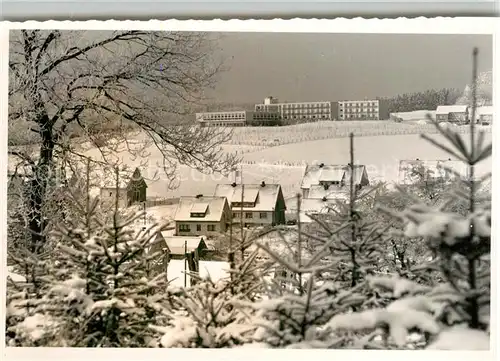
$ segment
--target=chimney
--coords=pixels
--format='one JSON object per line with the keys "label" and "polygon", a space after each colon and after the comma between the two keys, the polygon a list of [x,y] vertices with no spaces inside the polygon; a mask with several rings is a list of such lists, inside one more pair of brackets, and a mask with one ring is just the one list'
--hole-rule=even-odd
{"label": "chimney", "polygon": [[323,202],[327,201],[327,197],[325,195],[322,199]]}
{"label": "chimney", "polygon": [[321,168],[325,167],[324,166],[324,163],[320,163],[319,166]]}
{"label": "chimney", "polygon": [[261,187],[265,187],[266,185],[265,181],[262,181],[261,183]]}
{"label": "chimney", "polygon": [[203,194],[200,194],[196,195],[196,198],[198,199],[203,197]]}
{"label": "chimney", "polygon": [[234,181],[231,185],[233,188],[237,186],[237,183],[235,182]]}

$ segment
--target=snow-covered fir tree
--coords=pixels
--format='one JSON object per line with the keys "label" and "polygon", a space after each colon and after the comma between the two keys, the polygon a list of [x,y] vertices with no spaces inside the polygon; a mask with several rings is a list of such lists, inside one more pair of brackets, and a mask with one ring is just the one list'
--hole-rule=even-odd
{"label": "snow-covered fir tree", "polygon": [[[375,188],[360,195],[359,189],[354,184],[354,176],[350,176],[348,202],[340,201],[330,204],[331,212],[324,215],[309,215],[315,222],[304,230],[300,218],[301,195],[297,196],[297,210],[299,222],[296,230],[284,229],[282,237],[288,238],[288,247],[292,249],[292,257],[287,257],[281,252],[273,251],[269,245],[259,243],[259,247],[263,249],[283,268],[293,275],[292,279],[280,280],[293,287],[283,290],[281,282],[269,288],[268,299],[256,302],[252,306],[256,311],[256,316],[253,320],[259,327],[254,337],[255,342],[264,343],[270,347],[329,348],[345,347],[350,342],[343,335],[332,332],[324,327],[325,323],[335,315],[346,311],[365,307],[376,299],[376,295],[366,294],[366,276],[380,270],[380,262],[385,246],[384,229],[375,221],[365,220],[360,210],[363,202]],[[354,171],[353,136],[351,136],[351,175]]]}
{"label": "snow-covered fir tree", "polygon": [[72,198],[76,209],[82,215],[59,225],[59,229],[51,234],[52,240],[58,242],[57,250],[48,261],[40,263],[38,267],[44,266],[44,275],[37,278],[43,281],[41,286],[33,285],[39,291],[26,293],[30,285],[24,285],[24,296],[21,291],[10,295],[7,306],[19,314],[13,314],[8,323],[8,342],[12,345],[21,345],[91,347],[157,347],[156,337],[158,333],[149,326],[153,324],[161,325],[166,323],[169,313],[164,297],[167,285],[164,273],[150,278],[150,264],[162,255],[148,252],[161,226],[154,225],[139,229],[134,225],[143,214],[118,209],[117,200],[115,209],[111,215],[111,222],[106,222],[106,217],[99,210],[99,201],[89,197],[85,205],[76,197]]}
{"label": "snow-covered fir tree", "polygon": [[[394,212],[386,208],[380,209],[402,222],[405,237],[422,239],[434,254],[431,260],[414,268],[414,272],[439,271],[442,280],[428,286],[403,278],[376,276],[368,278],[373,289],[390,294],[393,300],[388,306],[335,316],[327,324],[330,329],[356,332],[368,330],[373,331],[372,338],[363,340],[367,348],[380,332],[386,342],[385,347],[405,347],[409,342],[409,336],[412,331],[417,331],[425,337],[424,348],[429,349],[462,350],[489,350],[490,304],[490,259],[491,227],[491,205],[488,199],[478,197],[477,191],[486,177],[478,179],[475,175],[475,166],[491,156],[492,144],[484,144],[484,133],[476,129],[473,121],[470,125],[470,142],[455,129],[441,127],[433,122],[448,144],[423,135],[430,143],[465,163],[469,169],[468,176],[461,180],[468,192],[458,189],[451,196],[456,200],[466,200],[469,205],[467,215],[444,211],[446,204],[430,206],[420,202],[407,208],[404,212]],[[476,77],[477,48],[474,52],[474,81]],[[475,90],[473,86],[473,115],[476,109]]]}

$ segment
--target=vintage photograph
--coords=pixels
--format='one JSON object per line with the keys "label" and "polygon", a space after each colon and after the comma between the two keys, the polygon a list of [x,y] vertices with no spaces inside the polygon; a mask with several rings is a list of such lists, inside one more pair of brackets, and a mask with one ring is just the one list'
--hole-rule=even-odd
{"label": "vintage photograph", "polygon": [[77,29],[17,28],[8,32],[8,150],[6,272],[5,346],[10,347],[164,348],[275,348],[383,350],[490,350],[490,269],[493,94],[493,34],[299,32],[203,31],[193,25],[192,30]]}

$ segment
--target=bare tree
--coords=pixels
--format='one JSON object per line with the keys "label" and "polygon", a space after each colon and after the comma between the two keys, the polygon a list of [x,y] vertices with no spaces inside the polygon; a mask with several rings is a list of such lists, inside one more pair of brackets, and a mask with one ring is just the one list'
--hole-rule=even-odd
{"label": "bare tree", "polygon": [[[47,190],[60,153],[76,152],[73,142],[68,141],[69,136],[79,135],[82,141],[97,146],[105,160],[116,151],[116,144],[124,144],[129,152],[136,156],[147,156],[146,147],[152,144],[160,151],[163,159],[162,165],[171,186],[178,164],[186,164],[200,171],[224,172],[232,168],[237,160],[234,156],[221,151],[220,145],[231,137],[229,132],[215,128],[201,128],[189,122],[179,121],[192,111],[192,107],[205,99],[204,91],[215,84],[217,76],[223,69],[223,63],[215,58],[215,39],[204,33],[130,31],[101,32],[20,30],[11,32],[10,40],[9,119],[10,130],[15,123],[25,124],[25,131],[34,133],[37,146],[35,155],[15,150],[8,151],[30,166],[28,213],[29,225],[33,247],[38,248],[45,243],[44,231],[47,223],[43,210]],[[112,143],[109,128],[109,123],[113,124]],[[129,129],[136,129],[140,134],[132,135]]]}

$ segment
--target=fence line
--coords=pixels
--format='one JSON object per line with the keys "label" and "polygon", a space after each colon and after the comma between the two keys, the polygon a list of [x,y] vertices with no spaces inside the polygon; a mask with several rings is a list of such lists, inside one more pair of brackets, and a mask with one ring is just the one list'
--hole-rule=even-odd
{"label": "fence line", "polygon": [[[312,132],[307,133],[303,131],[288,132],[284,132],[272,134],[260,132],[250,131],[250,134],[234,136],[227,144],[238,145],[246,145],[258,147],[260,149],[247,149],[238,151],[240,154],[252,152],[265,148],[281,145],[299,143],[309,141],[342,138],[348,137],[350,133],[354,133],[355,136],[360,137],[364,136],[409,135],[425,133],[430,134],[437,134],[438,132],[434,125],[422,125],[418,126],[409,126],[412,128],[396,128],[391,129],[387,126],[369,130],[359,128],[335,129],[329,132],[325,129],[321,129],[322,132],[316,134]],[[461,134],[465,134],[470,132],[470,127],[461,127],[456,130]],[[272,142],[265,139],[252,139],[252,137],[257,137],[261,138],[265,136],[273,138]],[[488,133],[492,132],[492,127],[481,128]],[[319,128],[310,130],[321,130]],[[324,134],[326,130],[328,134]]]}
{"label": "fence line", "polygon": [[154,199],[146,200],[145,205],[146,208],[165,205],[174,205],[179,203],[179,198],[165,198],[163,199]]}

